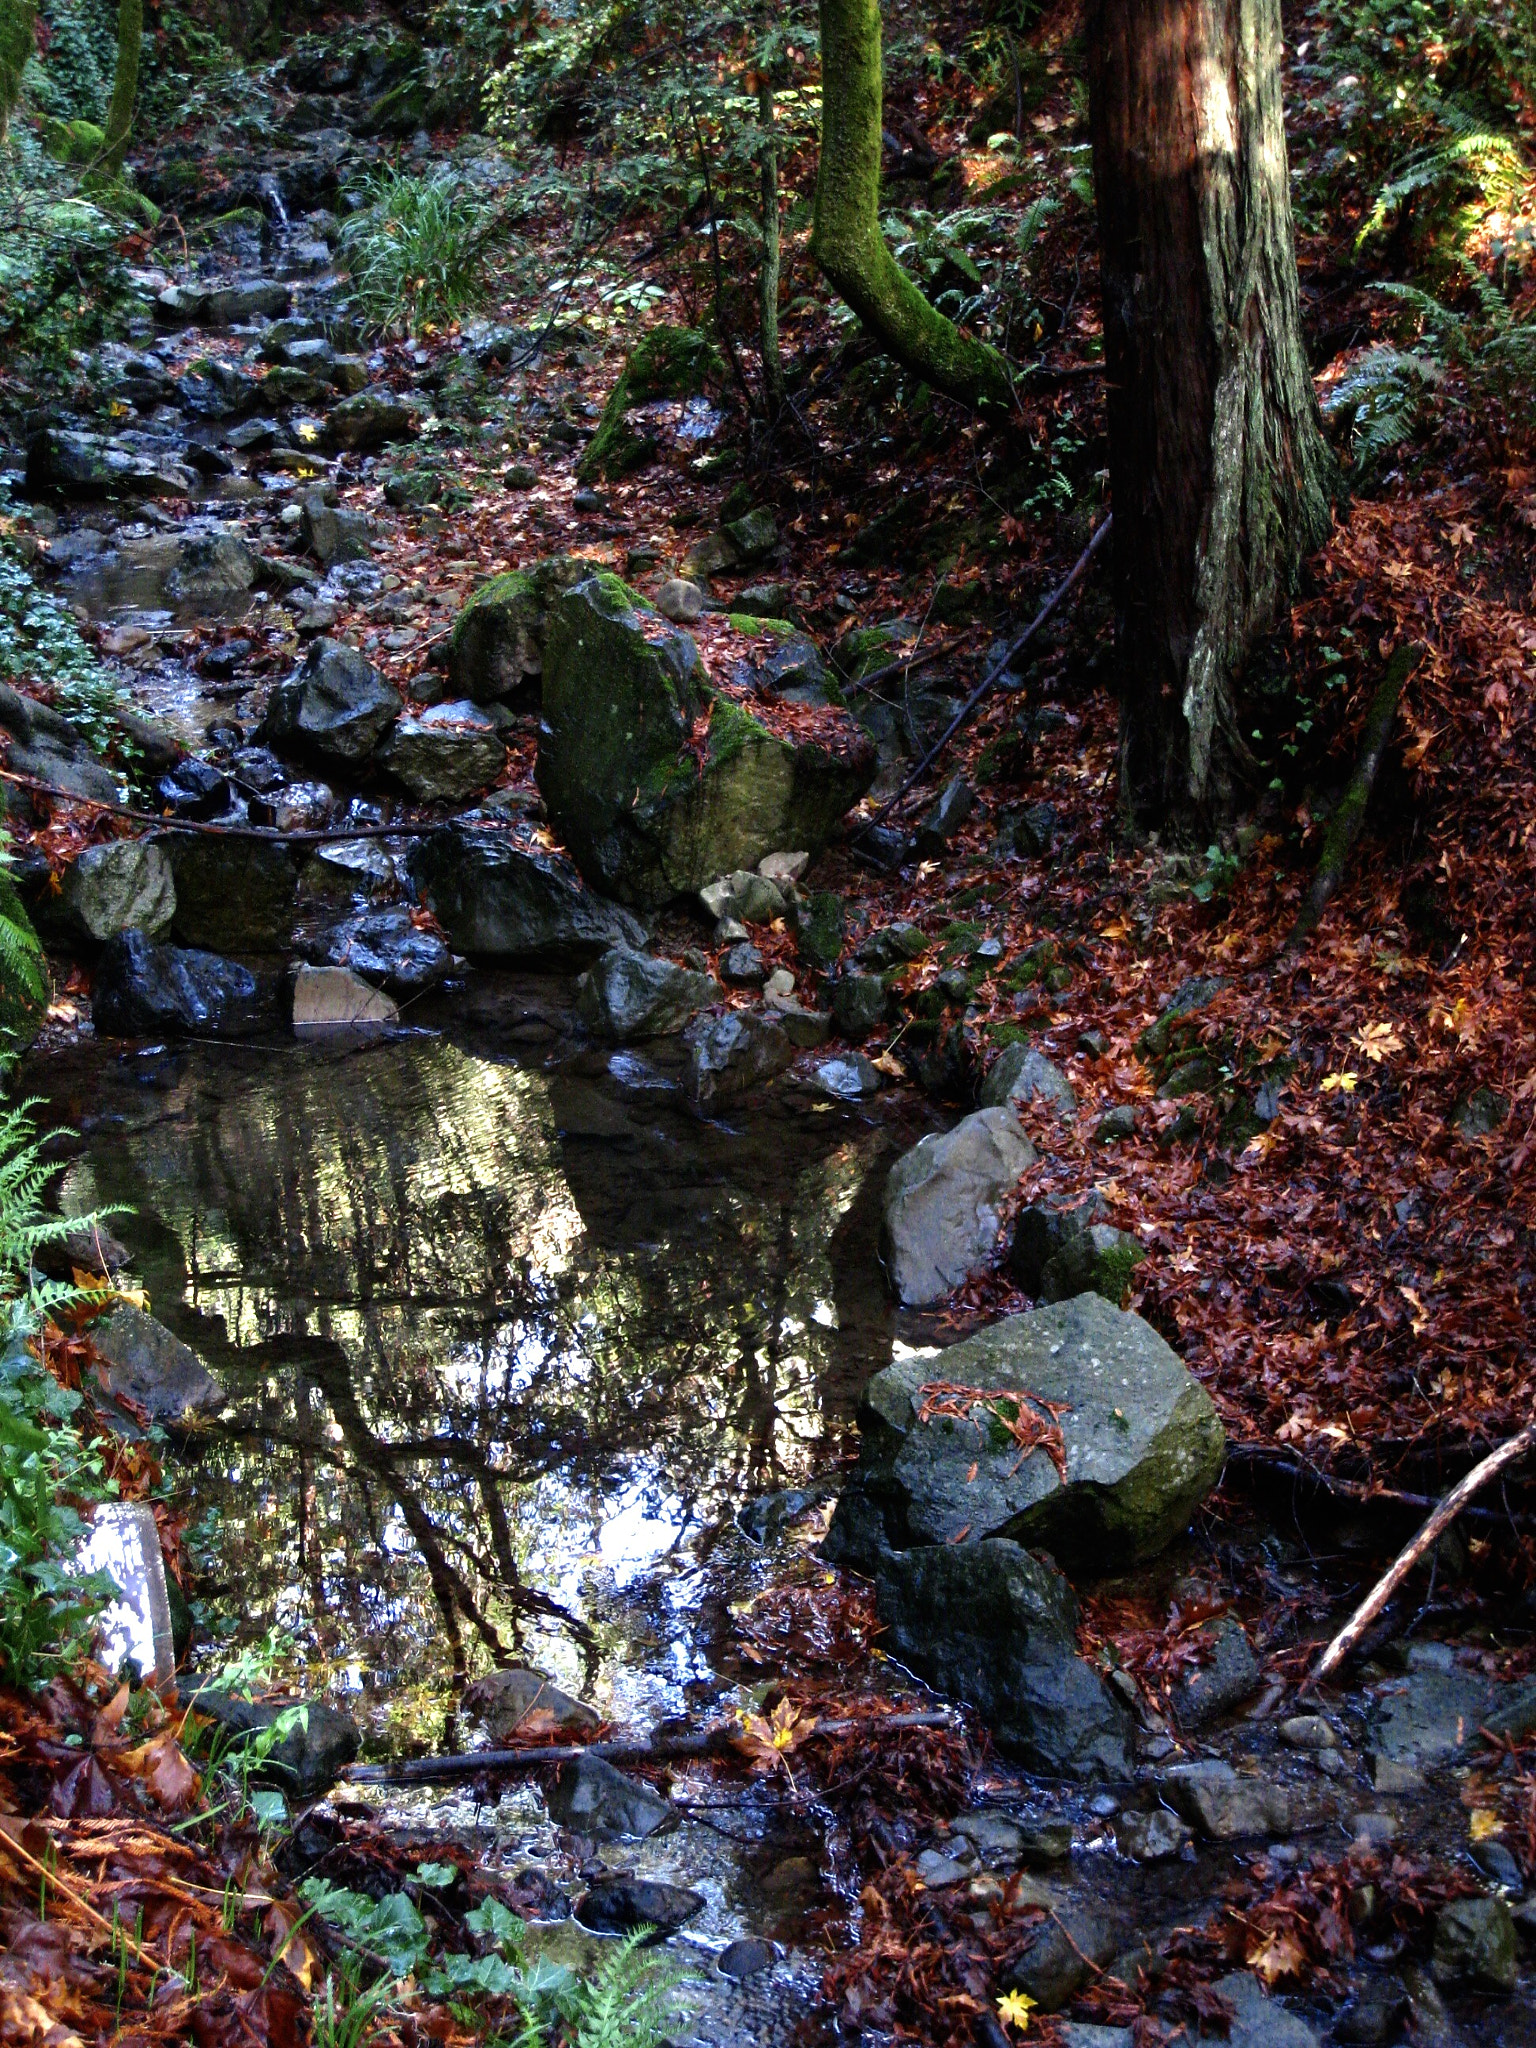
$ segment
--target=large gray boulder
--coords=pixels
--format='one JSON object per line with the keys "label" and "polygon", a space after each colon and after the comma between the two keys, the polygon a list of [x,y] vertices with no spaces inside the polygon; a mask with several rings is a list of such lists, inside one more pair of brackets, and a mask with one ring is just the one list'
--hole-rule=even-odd
{"label": "large gray boulder", "polygon": [[619,943],[643,947],[646,932],[627,912],[586,888],[575,866],[561,854],[520,846],[503,830],[454,824],[419,841],[411,856],[411,874],[425,904],[439,920],[454,947],[466,954],[510,965],[582,965]]}
{"label": "large gray boulder", "polygon": [[478,588],[455,620],[449,644],[449,679],[454,692],[481,704],[505,697],[542,672],[545,636],[550,607],[565,591],[592,573],[592,562],[576,557],[558,555],[529,568],[501,573]]}
{"label": "large gray boulder", "polygon": [[64,910],[76,932],[99,944],[130,928],[158,938],[168,931],[177,906],[171,863],[161,845],[145,840],[124,839],[85,848],[66,869],[62,884]]}
{"label": "large gray boulder", "polygon": [[1049,1776],[1125,1775],[1129,1716],[1076,1648],[1076,1601],[1064,1577],[1013,1541],[985,1540],[913,1548],[888,1556],[876,1574],[877,1608],[885,1630],[881,1648],[941,1692],[977,1708],[1002,1747]]}
{"label": "large gray boulder", "polygon": [[680,1031],[699,1010],[723,999],[724,990],[709,975],[695,972],[621,944],[604,953],[577,982],[577,1013],[590,1032],[613,1043],[623,1044]]}
{"label": "large gray boulder", "polygon": [[690,1059],[686,1083],[690,1103],[700,1114],[725,1107],[788,1068],[797,1050],[782,1020],[767,1012],[732,1010],[721,1016],[696,1020],[683,1035]]}
{"label": "large gray boulder", "polygon": [[259,973],[244,963],[199,950],[155,944],[139,931],[124,931],[108,942],[96,963],[93,976],[92,1017],[97,1035],[128,1037],[179,1035],[239,1039],[277,1027],[283,1019],[283,994],[277,974]]}
{"label": "large gray boulder", "polygon": [[193,1351],[153,1317],[126,1302],[92,1328],[92,1342],[107,1366],[107,1391],[143,1407],[153,1422],[175,1424],[218,1412],[225,1404],[224,1388]]}
{"label": "large gray boulder", "polygon": [[291,940],[297,901],[297,869],[286,845],[269,840],[201,834],[170,834],[161,840],[171,865],[175,886],[174,936],[184,944],[222,953],[271,953],[285,950]]}
{"label": "large gray boulder", "polygon": [[951,1132],[924,1137],[892,1167],[885,1189],[884,1218],[888,1278],[899,1301],[911,1307],[937,1301],[957,1286],[992,1252],[1000,1229],[1000,1204],[1037,1156],[1010,1106],[983,1109],[962,1120]]}
{"label": "large gray boulder", "polygon": [[576,584],[552,607],[543,653],[543,714],[536,775],[556,830],[593,886],[637,907],[657,906],[787,847],[818,849],[873,780],[875,754],[850,721],[835,744],[788,742],[709,684],[691,637],[631,608],[631,594],[618,578],[603,573]]}
{"label": "large gray boulder", "polygon": [[[838,1542],[855,1541],[868,1557],[871,1544],[948,1546],[962,1539],[1002,1538],[1047,1549],[1067,1567],[1118,1568],[1155,1554],[1177,1536],[1221,1474],[1225,1436],[1209,1395],[1157,1333],[1138,1316],[1115,1309],[1096,1294],[1003,1320],[935,1357],[901,1360],[875,1376],[864,1394],[856,1485],[840,1504],[833,1534]],[[1018,1416],[1021,1394],[1042,1422],[1056,1405],[1064,1476],[1043,1444],[1023,1455],[1007,1424]],[[940,1383],[978,1391],[965,1419],[923,1413],[930,1399],[922,1389]],[[862,1514],[875,1534],[859,1533]]]}
{"label": "large gray boulder", "polygon": [[264,719],[255,736],[260,744],[351,764],[362,762],[374,752],[402,711],[401,695],[356,648],[322,638],[311,645],[298,676],[278,685],[272,692]]}
{"label": "large gray boulder", "polygon": [[380,756],[381,764],[421,802],[463,802],[486,791],[498,780],[507,764],[507,749],[490,719],[472,702],[462,700],[438,705],[415,716],[400,718]]}
{"label": "large gray boulder", "polygon": [[981,1106],[1019,1105],[1038,1100],[1067,1118],[1075,1115],[1077,1107],[1075,1094],[1065,1075],[1038,1047],[1015,1043],[1003,1051],[988,1073],[980,1096]]}

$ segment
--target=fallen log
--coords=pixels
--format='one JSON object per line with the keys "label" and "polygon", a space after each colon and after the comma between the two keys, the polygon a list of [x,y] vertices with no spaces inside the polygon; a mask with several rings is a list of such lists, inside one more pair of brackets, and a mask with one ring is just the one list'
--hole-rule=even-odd
{"label": "fallen log", "polygon": [[1536,1421],[1482,1459],[1445,1497],[1325,1649],[1316,1666],[1300,1685],[1298,1697],[1305,1697],[1347,1657],[1411,1571],[1460,1513],[1468,1501],[1503,1469],[1536,1447]]}
{"label": "fallen log", "polygon": [[[490,1772],[537,1769],[594,1757],[614,1765],[680,1760],[729,1753],[742,1732],[740,1722],[716,1722],[692,1735],[681,1735],[659,1741],[615,1741],[448,1753],[442,1756],[406,1759],[393,1764],[347,1766],[340,1775],[344,1783],[397,1785],[451,1781]],[[953,1713],[941,1711],[820,1721],[797,1737],[797,1742],[818,1737],[834,1737],[860,1731],[870,1734],[925,1728],[958,1728],[962,1725]]]}

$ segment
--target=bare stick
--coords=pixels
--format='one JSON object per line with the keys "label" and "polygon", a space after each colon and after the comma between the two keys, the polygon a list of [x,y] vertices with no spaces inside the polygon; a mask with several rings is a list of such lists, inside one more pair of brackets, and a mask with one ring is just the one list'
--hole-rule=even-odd
{"label": "bare stick", "polygon": [[1065,580],[1051,593],[1031,623],[995,661],[943,733],[907,777],[892,797],[852,835],[855,840],[873,830],[896,808],[963,727],[1012,662],[1054,614],[1084,576],[1093,559],[1113,529],[1113,514],[1103,520]]}
{"label": "bare stick", "polygon": [[[485,1771],[524,1770],[579,1761],[582,1757],[596,1757],[613,1764],[636,1763],[698,1757],[728,1751],[742,1728],[735,1722],[716,1723],[694,1734],[672,1738],[659,1743],[624,1741],[449,1753],[438,1757],[406,1759],[394,1764],[350,1766],[340,1774],[350,1784],[404,1784],[472,1777]],[[819,1722],[807,1734],[831,1737],[861,1730],[867,1734],[923,1728],[957,1728],[961,1725],[952,1713],[941,1711]]]}
{"label": "bare stick", "polygon": [[1342,1662],[1382,1610],[1418,1561],[1429,1551],[1467,1502],[1503,1469],[1536,1447],[1536,1423],[1532,1423],[1480,1461],[1445,1497],[1326,1648],[1317,1664],[1299,1688],[1299,1698],[1310,1692]]}
{"label": "bare stick", "polygon": [[285,829],[247,825],[226,825],[159,814],[69,791],[15,771],[0,768],[0,780],[64,802],[80,804],[98,812],[153,826],[166,833],[186,833],[216,837],[266,840],[295,844],[317,844],[358,840],[421,837],[438,830],[447,820],[408,822],[374,826],[355,825],[326,828]]}

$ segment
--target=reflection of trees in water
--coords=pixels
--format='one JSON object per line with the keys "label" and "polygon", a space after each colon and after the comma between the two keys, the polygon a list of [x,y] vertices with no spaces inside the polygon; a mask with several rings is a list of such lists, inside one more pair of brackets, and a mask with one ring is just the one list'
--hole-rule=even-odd
{"label": "reflection of trees in water", "polygon": [[202,1493],[223,1507],[225,1569],[255,1625],[304,1614],[316,1651],[463,1681],[476,1663],[508,1660],[531,1627],[557,1626],[593,1662],[601,1638],[561,1588],[596,1542],[616,1480],[672,1526],[672,1548],[717,1529],[749,1494],[805,1476],[826,1426],[825,1380],[846,1395],[889,1332],[882,1303],[852,1302],[860,1329],[831,1328],[838,1277],[828,1253],[877,1147],[840,1123],[774,1121],[729,1139],[568,1077],[555,1082],[438,1046],[393,1046],[338,1062],[274,1061],[243,1085],[195,1071],[157,1122],[92,1155],[97,1192],[168,1224],[187,1276],[185,1329],[238,1394],[242,1421],[227,1477],[210,1473]]}

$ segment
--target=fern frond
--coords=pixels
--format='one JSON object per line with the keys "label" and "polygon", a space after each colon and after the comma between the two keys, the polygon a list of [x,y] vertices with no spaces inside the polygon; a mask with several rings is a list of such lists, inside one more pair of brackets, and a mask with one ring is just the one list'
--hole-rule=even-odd
{"label": "fern frond", "polygon": [[1485,115],[1456,101],[1435,99],[1430,110],[1447,132],[1440,141],[1412,153],[1378,193],[1372,209],[1355,237],[1356,254],[1371,237],[1382,230],[1404,202],[1420,194],[1470,182],[1480,191],[1488,208],[1506,205],[1523,194],[1531,181],[1531,169],[1517,144],[1508,136],[1488,127]]}

